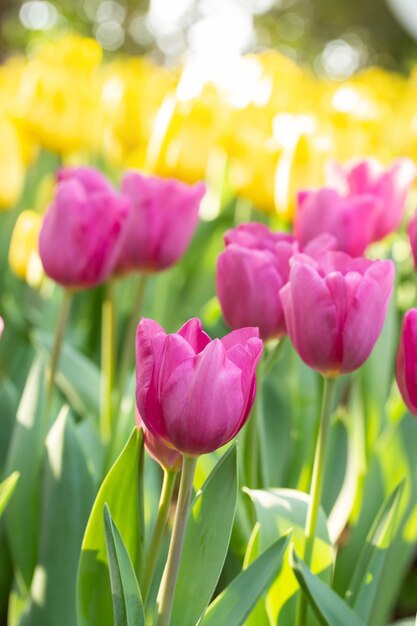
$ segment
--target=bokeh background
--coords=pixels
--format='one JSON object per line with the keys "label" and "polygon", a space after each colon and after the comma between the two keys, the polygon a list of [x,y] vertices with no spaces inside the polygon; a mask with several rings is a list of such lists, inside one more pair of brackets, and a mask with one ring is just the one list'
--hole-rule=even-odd
{"label": "bokeh background", "polygon": [[334,78],[345,78],[361,68],[375,64],[394,70],[407,71],[417,57],[415,39],[417,35],[417,6],[414,0],[365,0],[361,2],[322,0],[150,0],[62,0],[51,2],[47,0],[3,0],[0,4],[0,22],[1,26],[0,53],[3,57],[13,51],[29,48],[44,40],[73,29],[82,34],[95,37],[106,52],[123,51],[133,54],[145,52],[157,61],[172,64],[189,59],[197,59],[206,64],[223,64],[242,52],[257,51],[271,46],[296,60],[311,66],[319,73]]}

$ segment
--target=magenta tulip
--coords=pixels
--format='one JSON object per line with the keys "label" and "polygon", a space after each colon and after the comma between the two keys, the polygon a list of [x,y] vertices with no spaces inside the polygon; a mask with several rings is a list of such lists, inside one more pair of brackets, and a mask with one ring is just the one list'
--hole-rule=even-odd
{"label": "magenta tulip", "polygon": [[124,177],[122,183],[122,194],[130,200],[132,207],[123,229],[123,240],[117,265],[117,272],[121,273],[133,270],[148,271],[158,271],[173,265],[186,251],[198,222],[199,206],[205,192],[205,186],[201,182],[192,186],[176,180],[145,176],[135,171],[129,171]]}
{"label": "magenta tulip", "polygon": [[151,457],[160,464],[162,468],[172,471],[180,471],[182,464],[182,454],[177,450],[169,446],[161,439],[153,435],[142,421],[137,408],[136,409],[136,420],[138,428],[142,430],[143,434],[145,448]]}
{"label": "magenta tulip", "polygon": [[255,369],[262,352],[262,344],[256,328],[246,328],[230,333],[222,339],[212,340],[202,329],[200,319],[191,319],[175,334],[166,334],[163,328],[152,320],[142,319],[138,326],[136,343],[137,349],[137,379],[136,394],[137,406],[141,419],[152,434],[184,454],[194,456],[214,451],[235,437],[246,422],[255,397]]}
{"label": "magenta tulip", "polygon": [[379,162],[372,158],[343,167],[336,163],[332,164],[327,182],[329,186],[315,191],[301,191],[298,196],[298,206],[295,223],[295,234],[303,245],[320,234],[326,232],[334,235],[337,239],[339,249],[353,256],[361,256],[369,244],[382,238],[396,229],[403,217],[408,192],[415,175],[415,167],[409,159],[397,159],[386,171]]}
{"label": "magenta tulip", "polygon": [[92,168],[67,168],[60,171],[57,176],[58,182],[55,197],[45,216],[39,238],[39,252],[45,272],[51,278],[67,288],[87,288],[96,286],[105,280],[112,272],[118,257],[121,240],[121,229],[129,210],[129,202],[115,192],[108,181],[97,171]]}
{"label": "magenta tulip", "polygon": [[281,289],[280,293],[289,336],[296,350],[305,363],[326,376],[334,376],[351,372],[361,366],[368,357],[382,329],[394,281],[394,264],[390,261],[373,261],[363,258],[354,259],[341,252],[329,252],[321,258],[319,263],[306,255],[301,255],[295,258],[291,268],[289,282]]}
{"label": "magenta tulip", "polygon": [[369,195],[374,198],[376,219],[373,240],[379,240],[395,230],[401,222],[403,217],[408,193],[416,175],[416,168],[413,162],[407,158],[399,158],[395,160],[386,169],[377,159],[370,158],[360,161],[354,161],[343,166],[336,163],[330,165],[328,173],[328,181],[332,187],[334,181],[347,195],[354,196]]}
{"label": "magenta tulip", "polygon": [[337,240],[338,249],[352,256],[358,256],[362,255],[367,246],[373,241],[376,218],[374,198],[367,195],[343,197],[336,189],[323,188],[317,191],[305,191],[300,193],[298,197],[298,206],[294,228],[296,236],[304,247],[310,241],[323,233],[331,233]]}
{"label": "magenta tulip", "polygon": [[409,222],[408,229],[408,234],[415,267],[417,269],[417,212]]}
{"label": "magenta tulip", "polygon": [[[219,255],[217,263],[217,293],[225,320],[229,327],[236,329],[248,326],[255,326],[259,328],[260,336],[265,340],[286,334],[286,325],[279,294],[279,290],[287,283],[290,269],[290,258],[301,249],[293,236],[282,232],[271,232],[265,225],[257,223],[249,223],[237,227],[227,232],[225,236],[226,250]],[[321,254],[335,245],[334,239],[328,236],[324,236],[310,244],[308,250],[312,255]]]}
{"label": "magenta tulip", "polygon": [[417,416],[417,309],[413,308],[406,313],[403,319],[402,327],[396,362],[396,380],[403,399],[407,407],[412,414]]}

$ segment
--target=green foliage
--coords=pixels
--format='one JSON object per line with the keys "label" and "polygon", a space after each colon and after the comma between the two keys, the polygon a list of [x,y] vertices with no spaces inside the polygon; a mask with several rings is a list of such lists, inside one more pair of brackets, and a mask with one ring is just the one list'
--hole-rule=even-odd
{"label": "green foliage", "polygon": [[114,619],[114,626],[145,626],[145,620],[141,596],[134,569],[128,552],[121,536],[113,520],[108,506],[105,503],[104,510],[104,515],[105,533],[109,567],[113,603]]}
{"label": "green foliage", "polygon": [[129,555],[135,566],[139,563],[141,552],[139,525],[138,476],[140,442],[141,436],[135,427],[130,437],[129,441],[102,483],[92,509],[83,540],[78,570],[77,591],[77,613],[79,626],[89,626],[94,622],[104,626],[113,626],[111,593],[106,542],[103,519],[106,502],[112,512],[113,519],[123,537]]}
{"label": "green foliage", "polygon": [[206,608],[212,596],[219,578],[226,556],[236,509],[238,481],[237,472],[236,446],[232,446],[217,464],[193,502],[188,519],[171,620],[171,626],[194,626]]}

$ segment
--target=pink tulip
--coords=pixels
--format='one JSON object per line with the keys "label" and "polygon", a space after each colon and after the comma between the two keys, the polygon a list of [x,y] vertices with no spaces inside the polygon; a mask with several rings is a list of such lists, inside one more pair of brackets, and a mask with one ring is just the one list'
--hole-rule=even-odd
{"label": "pink tulip", "polygon": [[255,369],[262,352],[262,343],[255,328],[246,328],[230,333],[222,339],[212,340],[202,329],[200,319],[191,319],[176,333],[167,335],[162,327],[152,320],[142,319],[138,326],[136,343],[137,351],[137,380],[136,393],[137,407],[142,420],[151,433],[184,454],[194,456],[214,451],[235,437],[246,422],[255,397]]}
{"label": "pink tulip", "polygon": [[413,308],[406,313],[403,319],[402,327],[396,362],[396,380],[403,399],[407,407],[412,414],[417,416],[417,309]]}
{"label": "pink tulip", "polygon": [[104,281],[112,272],[119,253],[121,229],[129,209],[129,202],[117,194],[105,178],[97,171],[92,168],[67,168],[60,171],[57,176],[58,182],[55,197],[45,216],[39,238],[39,252],[45,272],[50,278],[69,288],[86,288],[95,286]]}
{"label": "pink tulip", "polygon": [[164,269],[174,264],[186,251],[198,222],[198,215],[200,203],[205,192],[205,186],[201,183],[191,186],[176,180],[145,176],[135,171],[129,171],[124,177],[122,183],[122,194],[130,200],[132,208],[123,229],[123,241],[116,269],[119,273],[132,270],[155,271]]}
{"label": "pink tulip", "polygon": [[[264,340],[286,334],[286,325],[278,290],[287,283],[290,269],[290,258],[301,249],[293,236],[282,232],[271,232],[264,224],[250,223],[236,227],[225,234],[226,250],[219,255],[217,265],[217,292],[225,321],[231,328],[236,329],[248,326],[259,327],[260,335]],[[334,246],[334,238],[324,236],[312,243],[308,249],[313,256],[320,254]]]}
{"label": "pink tulip", "polygon": [[360,161],[353,161],[344,166],[334,163],[330,165],[328,173],[328,181],[332,186],[332,178],[350,196],[370,195],[374,198],[376,219],[375,224],[374,241],[381,239],[396,229],[401,222],[403,217],[408,193],[416,175],[416,168],[413,162],[407,158],[399,158],[395,160],[386,169],[377,159],[370,158]]}
{"label": "pink tulip", "polygon": [[298,208],[295,223],[295,233],[300,242],[304,246],[310,241],[323,233],[331,233],[337,240],[338,248],[352,256],[358,256],[362,255],[367,246],[373,241],[376,219],[374,198],[368,195],[350,196],[344,197],[335,189],[323,188],[317,191],[305,191],[300,193],[298,197]]}
{"label": "pink tulip", "polygon": [[172,471],[180,471],[182,464],[182,455],[175,449],[167,446],[162,439],[153,435],[147,428],[141,419],[139,412],[136,407],[136,420],[138,428],[142,430],[144,439],[144,444],[147,451],[154,460],[160,464],[162,468]]}
{"label": "pink tulip", "polygon": [[295,234],[303,245],[323,232],[330,233],[337,238],[339,249],[353,256],[361,256],[369,244],[382,238],[396,229],[403,217],[407,195],[415,174],[415,165],[408,159],[396,159],[387,170],[377,161],[372,158],[343,167],[336,163],[331,165],[327,179],[328,187],[313,191],[301,191],[298,196],[298,207],[295,223]]}
{"label": "pink tulip", "polygon": [[382,329],[389,300],[393,289],[394,273],[394,264],[390,261],[373,261],[363,258],[354,259],[341,252],[329,252],[321,258],[319,263],[306,255],[301,255],[295,258],[291,268],[289,282],[281,289],[280,294],[289,336],[297,352],[306,364],[327,376],[334,376],[350,372],[360,367],[368,357]]}
{"label": "pink tulip", "polygon": [[3,318],[0,317],[0,336],[1,338],[4,328],[4,322]]}
{"label": "pink tulip", "polygon": [[408,225],[408,231],[409,239],[413,257],[414,263],[415,268],[417,268],[417,212],[410,221]]}

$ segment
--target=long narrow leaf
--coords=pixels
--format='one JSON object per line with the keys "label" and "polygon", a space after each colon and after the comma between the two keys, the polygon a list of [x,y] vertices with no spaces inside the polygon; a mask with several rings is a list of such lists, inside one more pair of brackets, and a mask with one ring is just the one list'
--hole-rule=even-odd
{"label": "long narrow leaf", "polygon": [[104,506],[104,518],[106,541],[110,575],[113,602],[114,622],[114,626],[145,626],[145,620],[141,596],[138,584],[132,563],[122,538],[111,516],[109,507],[106,503]]}
{"label": "long narrow leaf", "polygon": [[311,572],[304,562],[300,559],[294,550],[292,550],[290,556],[291,565],[299,583],[304,592],[307,596],[308,600],[321,624],[324,626],[365,626],[365,622],[363,622],[345,602],[342,598],[335,593],[330,587]]}
{"label": "long narrow leaf", "polygon": [[241,626],[260,597],[271,584],[281,565],[289,539],[288,535],[280,538],[233,581],[214,601],[208,608],[199,626]]}

